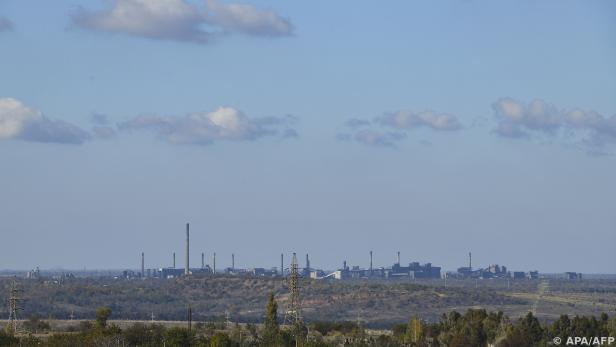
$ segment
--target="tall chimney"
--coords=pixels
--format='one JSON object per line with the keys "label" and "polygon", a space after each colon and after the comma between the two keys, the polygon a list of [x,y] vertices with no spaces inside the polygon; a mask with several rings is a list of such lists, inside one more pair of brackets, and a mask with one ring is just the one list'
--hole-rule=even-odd
{"label": "tall chimney", "polygon": [[397,264],[400,265],[400,251],[398,251],[397,254]]}
{"label": "tall chimney", "polygon": [[186,241],[185,260],[185,272],[184,270],[185,275],[189,275],[190,272],[189,267],[189,223],[186,223]]}
{"label": "tall chimney", "polygon": [[216,252],[213,252],[213,268],[212,270],[214,275],[216,272]]}
{"label": "tall chimney", "polygon": [[470,251],[469,254],[469,270],[472,270],[472,255]]}
{"label": "tall chimney", "polygon": [[281,253],[280,264],[280,275],[283,276],[284,274],[284,255],[285,254]]}
{"label": "tall chimney", "polygon": [[371,249],[370,254],[370,273],[372,273],[373,269],[373,252]]}
{"label": "tall chimney", "polygon": [[173,252],[173,268],[176,268],[176,254],[177,253]]}
{"label": "tall chimney", "polygon": [[204,259],[205,255],[204,252],[202,252],[201,257],[201,269],[204,269],[205,267],[205,263]]}
{"label": "tall chimney", "polygon": [[142,278],[145,277],[145,273],[144,260],[144,252],[142,252],[141,255],[141,276]]}
{"label": "tall chimney", "polygon": [[310,265],[309,256],[310,255],[306,254],[306,268],[308,272],[310,269]]}
{"label": "tall chimney", "polygon": [[235,268],[234,264],[235,264],[234,252],[233,254],[232,252],[232,262],[231,269],[234,270]]}

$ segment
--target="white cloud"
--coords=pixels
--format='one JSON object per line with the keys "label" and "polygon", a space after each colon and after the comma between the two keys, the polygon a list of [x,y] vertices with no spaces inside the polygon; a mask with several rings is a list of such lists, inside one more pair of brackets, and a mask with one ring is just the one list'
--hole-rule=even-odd
{"label": "white cloud", "polygon": [[[337,139],[346,141],[351,140],[367,145],[376,146],[395,147],[396,143],[406,138],[409,131],[415,128],[425,127],[437,131],[454,131],[462,129],[462,126],[456,117],[450,114],[427,111],[416,113],[406,110],[403,110],[391,113],[386,113],[371,120],[356,118],[349,119],[344,124],[345,130],[337,134]],[[393,128],[394,131],[383,131],[382,128]]]}
{"label": "white cloud", "polygon": [[293,26],[288,20],[281,17],[271,10],[261,10],[251,5],[225,4],[212,0],[206,0],[204,6],[196,6],[185,0],[113,0],[111,8],[101,11],[95,11],[81,10],[73,16],[73,21],[80,26],[92,30],[124,34],[154,39],[191,42],[203,44],[224,33],[231,33],[236,32],[254,36],[282,36],[292,34]]}
{"label": "white cloud", "polygon": [[395,147],[396,142],[400,141],[406,137],[406,133],[386,132],[378,131],[371,129],[364,129],[355,133],[353,137],[354,140],[361,143],[372,146],[376,146]]}
{"label": "white cloud", "polygon": [[460,124],[455,116],[443,113],[437,113],[430,111],[426,111],[418,113],[403,110],[393,113],[388,113],[376,118],[376,120],[379,124],[399,129],[410,129],[418,127],[428,127],[434,130],[442,131],[457,130],[462,129]]}
{"label": "white cloud", "polygon": [[291,127],[295,122],[295,118],[291,116],[277,117],[249,118],[243,112],[231,107],[220,107],[210,113],[192,113],[182,117],[166,117],[155,115],[143,115],[136,117],[129,121],[118,125],[121,130],[151,129],[160,137],[171,144],[191,144],[206,145],[218,141],[242,141],[255,140],[265,136],[296,137],[298,133]]}
{"label": "white cloud", "polygon": [[53,120],[46,117],[42,113],[27,106],[18,100],[11,98],[0,98],[0,139],[10,139],[14,138],[34,142],[48,142],[61,143],[80,144],[89,139],[90,139],[90,134],[75,125],[59,120]]}
{"label": "white cloud", "polygon": [[206,0],[207,12],[206,18],[209,24],[218,26],[229,32],[238,32],[255,36],[284,36],[292,34],[293,30],[293,26],[288,19],[283,18],[271,10],[263,10],[247,4],[224,4],[216,0]]}
{"label": "white cloud", "polygon": [[18,136],[23,130],[27,123],[40,120],[42,117],[41,113],[26,106],[16,99],[10,98],[0,98],[0,138],[6,139]]}
{"label": "white cloud", "polygon": [[594,111],[584,111],[579,109],[567,110],[560,110],[556,107],[540,99],[535,99],[528,104],[509,98],[501,98],[492,104],[497,123],[494,133],[500,136],[512,138],[529,138],[539,135],[558,136],[560,131],[566,133],[569,138],[580,138],[580,142],[586,147],[596,147],[592,151],[611,143],[616,143],[616,115],[609,117],[605,117]]}
{"label": "white cloud", "polygon": [[115,0],[110,10],[98,12],[81,11],[73,17],[74,22],[87,29],[109,32],[122,33],[154,39],[189,41],[204,43],[209,40],[210,34],[201,28],[203,21],[203,15],[198,8],[182,0]]}
{"label": "white cloud", "polygon": [[511,130],[507,132],[500,132],[501,135],[513,134],[513,137],[522,137],[521,135],[527,136],[525,130],[534,130],[552,134],[562,125],[561,113],[553,106],[542,100],[536,99],[527,105],[510,98],[501,98],[491,105],[499,122],[499,128],[506,128]]}

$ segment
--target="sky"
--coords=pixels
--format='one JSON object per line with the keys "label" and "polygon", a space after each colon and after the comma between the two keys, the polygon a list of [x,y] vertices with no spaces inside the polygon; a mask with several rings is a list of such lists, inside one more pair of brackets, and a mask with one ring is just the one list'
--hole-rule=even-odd
{"label": "sky", "polygon": [[218,268],[229,266],[234,252],[237,267],[278,267],[280,254],[299,253],[300,267],[307,252],[314,267],[337,268],[344,261],[367,268],[371,249],[375,266],[390,266],[399,250],[403,262],[429,262],[450,271],[467,264],[468,251],[473,252],[473,266],[504,265],[515,271],[616,273],[616,3],[612,1],[360,1],[114,0],[68,1],[0,0],[0,269],[60,268],[73,269],[139,268],[141,252],[145,252],[146,268],[170,266],[173,251],[183,260],[184,224],[191,222],[192,266],[200,266],[200,252],[205,252],[208,264],[216,251]]}

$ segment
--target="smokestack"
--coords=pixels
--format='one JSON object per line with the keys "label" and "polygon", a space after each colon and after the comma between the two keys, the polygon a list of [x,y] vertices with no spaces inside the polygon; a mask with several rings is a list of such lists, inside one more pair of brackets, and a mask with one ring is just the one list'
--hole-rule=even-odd
{"label": "smokestack", "polygon": [[284,255],[285,254],[281,253],[280,266],[280,275],[283,276],[284,274]]}
{"label": "smokestack", "polygon": [[201,257],[201,269],[204,269],[205,268],[205,264],[204,259],[205,255],[204,252],[202,252]]}
{"label": "smokestack", "polygon": [[142,252],[141,255],[141,276],[142,278],[145,277],[145,273],[144,260],[144,252]]}
{"label": "smokestack", "polygon": [[397,264],[400,265],[400,251],[398,251],[397,254]]}
{"label": "smokestack", "polygon": [[472,255],[470,251],[469,254],[469,270],[472,270]]}
{"label": "smokestack", "polygon": [[189,223],[186,223],[186,241],[185,260],[185,272],[184,270],[185,275],[189,275],[190,270],[189,269],[189,227]]}
{"label": "smokestack", "polygon": [[347,268],[347,263],[345,259],[343,262],[343,270],[346,270]]}
{"label": "smokestack", "polygon": [[373,251],[370,251],[370,271],[372,274],[373,268]]}
{"label": "smokestack", "polygon": [[173,254],[173,268],[176,268],[176,255],[174,251]]}
{"label": "smokestack", "polygon": [[234,254],[233,252],[232,255],[232,264],[231,269],[233,270],[235,269],[234,262],[235,264]]}
{"label": "smokestack", "polygon": [[216,252],[214,252],[213,255],[213,268],[212,270],[214,275],[216,272]]}
{"label": "smokestack", "polygon": [[310,265],[309,256],[310,255],[306,254],[306,268],[308,272],[310,269]]}

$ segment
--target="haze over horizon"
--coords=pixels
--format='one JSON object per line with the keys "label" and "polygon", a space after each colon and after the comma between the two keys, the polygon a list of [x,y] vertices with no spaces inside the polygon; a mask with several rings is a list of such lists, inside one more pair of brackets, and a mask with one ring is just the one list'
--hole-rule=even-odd
{"label": "haze over horizon", "polygon": [[297,3],[284,1],[161,0],[67,1],[0,0],[0,269],[62,268],[79,269],[138,268],[142,251],[146,253],[146,267],[170,266],[173,251],[183,260],[184,223],[191,222],[191,265],[200,266],[200,252],[206,252],[207,264],[216,251],[218,270],[230,265],[231,252],[236,254],[236,267],[275,267],[283,251],[287,265],[291,252],[297,252],[301,265],[307,252],[314,267],[331,269],[342,264],[369,266],[368,252],[373,249],[375,266],[390,266],[399,250],[403,261],[429,262],[450,271],[467,264],[469,251],[473,252],[473,266],[504,265],[511,270],[550,272],[616,273],[616,3],[611,1],[500,1],[388,2],[387,6],[355,1]]}

